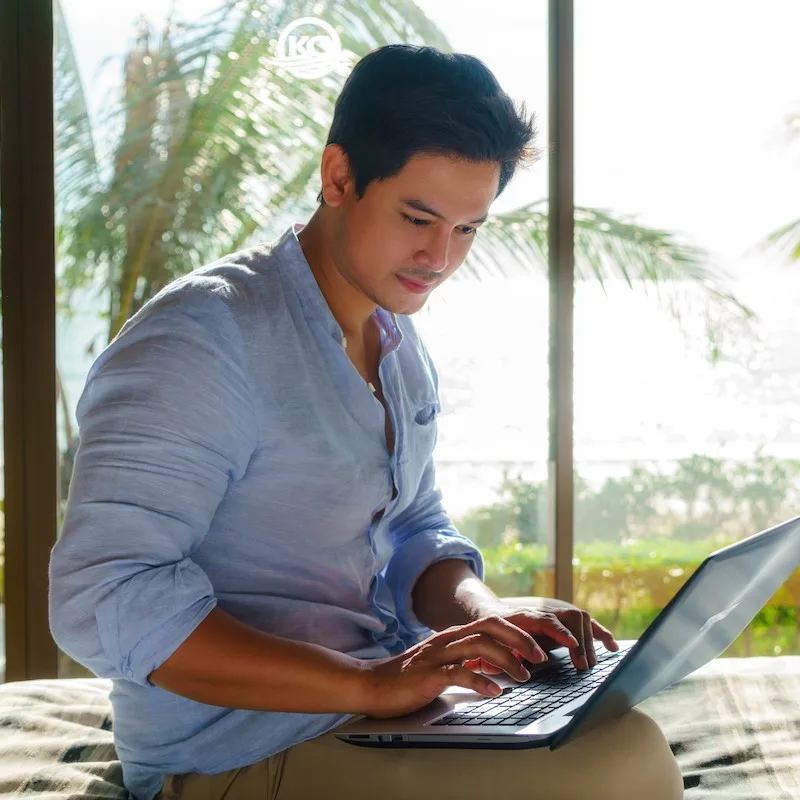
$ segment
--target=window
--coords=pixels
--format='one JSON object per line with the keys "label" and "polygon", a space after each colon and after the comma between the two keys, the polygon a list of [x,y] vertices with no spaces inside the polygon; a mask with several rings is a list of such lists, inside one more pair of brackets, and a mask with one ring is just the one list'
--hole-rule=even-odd
{"label": "window", "polygon": [[[723,2],[590,2],[575,2],[577,288],[575,308],[575,584],[577,601],[588,605],[623,638],[636,638],[709,552],[795,515],[800,495],[800,349],[796,309],[800,300],[800,279],[789,249],[797,244],[797,223],[773,244],[766,239],[796,218],[799,201],[796,124],[800,107],[799,56],[791,34],[800,22],[800,9],[791,2],[769,2],[754,15],[751,8]],[[797,619],[800,577],[796,573],[726,655],[768,655],[800,652]],[[602,208],[622,222],[608,224],[612,241],[600,260],[586,257],[593,240],[583,226],[587,208]]]}

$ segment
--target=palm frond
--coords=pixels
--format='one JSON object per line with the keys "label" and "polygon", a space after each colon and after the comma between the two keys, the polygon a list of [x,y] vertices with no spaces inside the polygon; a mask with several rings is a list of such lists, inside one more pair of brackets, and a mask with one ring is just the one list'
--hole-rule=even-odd
{"label": "palm frond", "polygon": [[759,249],[765,250],[772,249],[788,257],[789,261],[800,261],[800,219],[789,223],[767,235],[758,245]]}
{"label": "palm frond", "polygon": [[76,240],[82,236],[82,229],[74,223],[101,187],[93,129],[68,27],[58,0],[53,2],[55,46],[54,60],[55,152],[56,239],[61,257],[59,261],[59,280],[57,286],[57,300],[60,310],[68,314],[73,304],[74,292],[88,283],[80,278],[82,272],[66,254],[76,246]]}
{"label": "palm frond", "polygon": [[[124,131],[116,148],[112,181],[85,199],[79,213],[69,216],[74,235],[68,241],[69,280],[75,285],[93,285],[102,266],[112,296],[111,338],[127,317],[169,280],[217,257],[268,226],[271,218],[308,195],[344,76],[335,72],[317,81],[301,81],[275,64],[270,54],[282,28],[295,18],[314,15],[333,24],[353,62],[375,47],[394,41],[428,42],[450,50],[445,37],[411,0],[371,1],[366,12],[361,0],[306,0],[302,2],[263,0],[229,0],[194,24],[170,24],[158,44],[148,41],[127,55],[126,83],[121,101],[114,112],[125,120]],[[140,82],[146,57],[150,79]],[[140,69],[135,74],[130,71],[132,57]]]}
{"label": "palm frond", "polygon": [[99,180],[97,161],[91,121],[89,117],[85,94],[79,73],[69,30],[58,0],[54,0],[53,12],[56,43],[54,59],[54,84],[56,156],[55,171],[56,190],[60,203],[59,213],[63,214],[83,201],[87,195],[97,188]]}
{"label": "palm frond", "polygon": [[[800,261],[800,218],[771,232],[755,245],[755,249],[761,251],[773,251],[787,258],[791,262]],[[788,115],[785,120],[787,134],[790,141],[794,140],[795,144],[800,141],[800,111]]]}
{"label": "palm frond", "polygon": [[[659,303],[687,330],[686,324],[701,315],[704,320],[712,361],[722,357],[724,339],[729,338],[734,330],[743,331],[754,317],[754,312],[725,288],[727,277],[709,263],[708,256],[702,249],[680,241],[675,235],[663,230],[637,225],[632,218],[597,209],[576,207],[574,236],[576,281],[597,281],[603,286],[612,281],[622,281],[628,286],[647,293],[654,293]],[[548,271],[548,223],[547,200],[541,200],[512,211],[492,216],[483,227],[456,278],[511,277],[539,272],[544,278]]]}

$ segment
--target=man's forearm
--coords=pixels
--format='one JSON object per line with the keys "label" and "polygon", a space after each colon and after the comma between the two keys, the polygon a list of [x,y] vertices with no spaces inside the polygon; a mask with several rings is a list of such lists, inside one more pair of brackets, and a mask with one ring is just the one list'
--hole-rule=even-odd
{"label": "man's forearm", "polygon": [[430,566],[415,583],[412,593],[414,613],[421,622],[435,630],[441,630],[453,625],[462,625],[491,614],[505,605],[475,574],[470,567],[468,562],[462,559],[445,559]]}
{"label": "man's forearm", "polygon": [[347,655],[313,644],[288,640],[266,634],[246,625],[217,607],[200,624],[167,660],[148,676],[152,683],[168,691],[211,705],[253,710],[316,713],[366,713],[367,694],[362,674],[362,662]]}

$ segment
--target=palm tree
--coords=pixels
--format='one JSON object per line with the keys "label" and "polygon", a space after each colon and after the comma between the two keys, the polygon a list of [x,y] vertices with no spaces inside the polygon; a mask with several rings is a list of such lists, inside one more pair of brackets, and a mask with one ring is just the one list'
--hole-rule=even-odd
{"label": "palm tree", "polygon": [[[800,217],[792,222],[784,225],[771,233],[760,243],[762,247],[771,248],[784,252],[791,261],[800,261]],[[789,116],[786,122],[790,135],[800,140],[800,112]]]}
{"label": "palm tree", "polygon": [[[56,2],[59,225],[62,301],[67,309],[74,289],[99,286],[108,301],[109,341],[128,317],[172,279],[244,245],[274,222],[311,212],[315,204],[318,163],[344,76],[336,73],[314,81],[299,81],[265,57],[270,43],[291,20],[312,14],[333,24],[354,61],[380,45],[401,41],[426,44],[452,51],[446,37],[412,0],[373,2],[367,15],[362,0],[224,0],[218,9],[190,26],[168,21],[158,38],[143,20],[126,59],[122,107],[111,112],[121,131],[112,148],[110,169],[102,170],[65,21]],[[726,318],[745,318],[751,313],[726,291],[699,249],[681,242],[668,232],[640,226],[608,211],[576,208],[576,272],[579,279],[623,278],[631,285],[652,286],[665,293],[665,302],[680,317],[675,286],[692,286]],[[467,278],[546,268],[547,203],[539,201],[489,219],[459,275]]]}

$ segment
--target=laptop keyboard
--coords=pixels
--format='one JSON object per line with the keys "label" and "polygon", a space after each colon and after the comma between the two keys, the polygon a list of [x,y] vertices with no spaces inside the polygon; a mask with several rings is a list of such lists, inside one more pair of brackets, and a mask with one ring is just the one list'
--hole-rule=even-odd
{"label": "laptop keyboard", "polygon": [[550,669],[538,673],[528,682],[504,689],[501,695],[460,708],[431,723],[432,726],[499,725],[513,727],[526,726],[542,718],[554,710],[589,692],[594,691],[605,679],[625,654],[627,649],[616,652],[601,650],[597,655],[597,665],[588,670],[578,671],[568,658]]}

